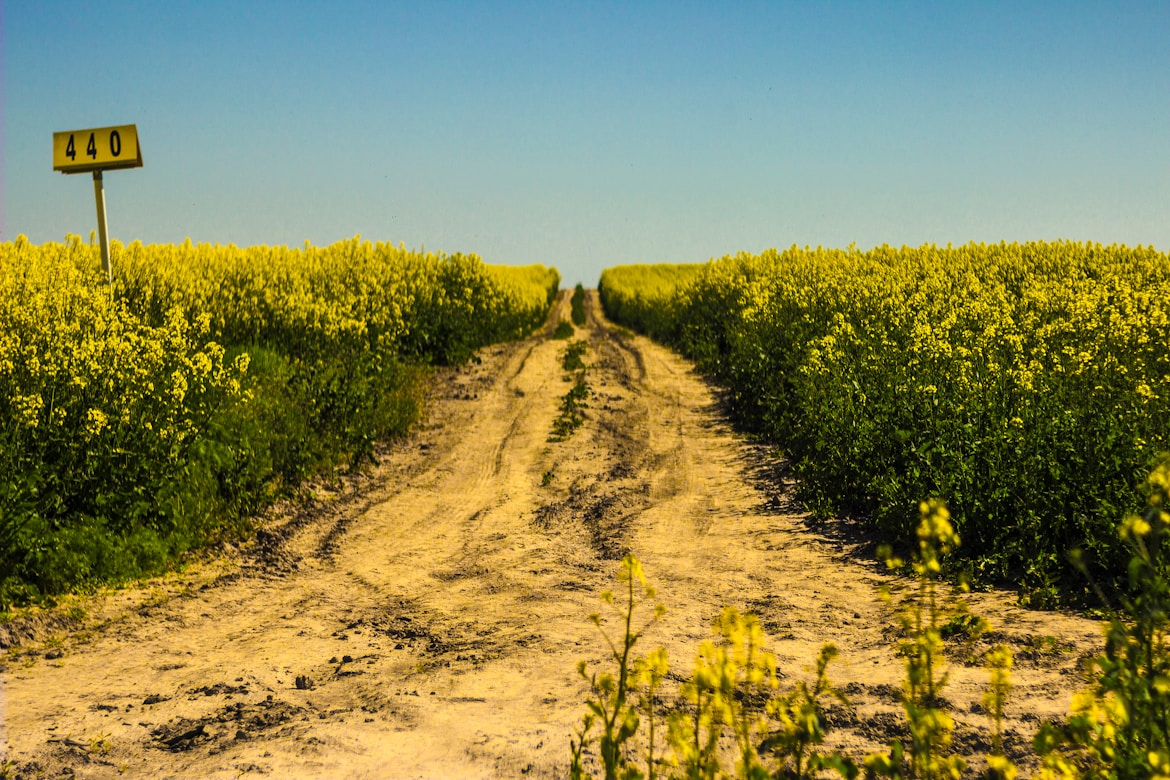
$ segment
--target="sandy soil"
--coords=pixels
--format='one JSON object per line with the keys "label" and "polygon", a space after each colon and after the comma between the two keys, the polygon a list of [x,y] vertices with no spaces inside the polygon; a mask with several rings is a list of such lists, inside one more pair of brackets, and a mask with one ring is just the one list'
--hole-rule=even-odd
{"label": "sandy soil", "polygon": [[[602,321],[592,297],[585,359],[593,393],[585,424],[564,442],[547,441],[560,399],[570,386],[558,359],[566,344],[547,335],[482,351],[482,362],[451,373],[433,394],[428,424],[385,450],[374,473],[321,491],[308,505],[275,511],[253,545],[224,551],[169,577],[70,602],[52,613],[9,625],[0,636],[9,647],[0,675],[0,746],[11,777],[513,778],[566,776],[569,738],[581,718],[586,691],[574,665],[602,660],[604,647],[588,619],[628,550],[639,556],[669,611],[644,642],[668,647],[674,672],[689,673],[696,647],[725,603],[757,611],[787,680],[803,676],[824,640],[841,647],[830,676],[853,704],[832,709],[833,741],[859,757],[902,732],[895,695],[903,677],[893,608],[875,597],[877,586],[892,581],[845,525],[814,526],[791,500],[791,486],[762,449],[732,432],[720,411],[719,395],[673,353]],[[979,594],[971,604],[1017,652],[1008,725],[1008,748],[1026,751],[1039,720],[1059,716],[1083,681],[1079,666],[1100,644],[1099,626],[1078,617],[1020,610],[1008,594]],[[974,659],[990,644],[953,648],[946,699],[955,711],[959,752],[977,752],[988,745],[988,724],[978,704],[987,676]],[[568,317],[564,296],[550,322]]]}

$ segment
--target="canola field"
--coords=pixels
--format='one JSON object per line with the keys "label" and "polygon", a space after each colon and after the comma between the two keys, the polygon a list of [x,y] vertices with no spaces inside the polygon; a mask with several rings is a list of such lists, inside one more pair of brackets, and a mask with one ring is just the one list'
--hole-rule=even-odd
{"label": "canola field", "polygon": [[64,243],[30,244],[24,236],[0,245],[0,565],[0,607],[72,588],[149,573],[190,548],[243,531],[248,517],[307,478],[344,462],[355,467],[374,457],[375,441],[403,430],[418,416],[428,367],[462,362],[484,344],[522,337],[543,323],[561,281],[555,268],[489,266],[473,255],[423,253],[358,238],[322,247],[113,244],[114,286],[105,285],[97,247],[71,235]]}
{"label": "canola field", "polygon": [[1116,533],[1118,518],[1145,505],[1141,487],[1159,455],[1170,448],[1170,258],[1151,248],[1065,242],[824,250],[800,248],[730,256],[691,266],[620,266],[605,270],[600,281],[601,300],[610,318],[674,346],[727,389],[731,408],[741,424],[782,448],[800,478],[801,497],[816,513],[848,513],[885,540],[909,538],[918,501],[932,496],[947,501],[964,544],[967,572],[976,582],[1016,583],[1034,605],[1048,604],[1089,585],[1070,560],[1070,551],[1097,577],[1121,577],[1127,558]]}

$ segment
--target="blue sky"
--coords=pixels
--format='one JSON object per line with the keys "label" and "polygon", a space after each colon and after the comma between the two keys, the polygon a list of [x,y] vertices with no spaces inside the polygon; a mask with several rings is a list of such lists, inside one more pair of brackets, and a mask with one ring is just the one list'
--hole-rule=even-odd
{"label": "blue sky", "polygon": [[137,123],[145,167],[105,174],[111,236],[124,241],[259,244],[326,244],[355,235],[436,250],[474,252],[489,262],[556,264],[568,282],[595,284],[602,267],[630,262],[699,262],[731,252],[793,245],[861,246],[1057,238],[1170,246],[1170,3],[892,2],[211,2],[69,2],[1,0],[3,183],[0,240],[26,233],[35,244],[96,228],[91,177],[51,171],[53,131]]}

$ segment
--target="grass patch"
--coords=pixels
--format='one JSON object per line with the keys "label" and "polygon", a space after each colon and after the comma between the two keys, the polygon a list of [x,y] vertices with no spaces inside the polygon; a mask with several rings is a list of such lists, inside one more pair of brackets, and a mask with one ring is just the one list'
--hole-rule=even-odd
{"label": "grass patch", "polygon": [[565,378],[574,380],[574,384],[562,398],[559,414],[555,420],[548,441],[553,442],[565,441],[585,420],[584,411],[587,407],[586,402],[591,393],[585,375],[587,366],[582,359],[588,345],[583,341],[574,341],[568,345],[562,357],[562,366],[566,372],[576,372],[575,377],[571,376]]}
{"label": "grass patch", "polygon": [[587,367],[582,359],[587,347],[586,343],[582,341],[575,341],[570,343],[562,357],[562,365],[565,371],[582,371]]}
{"label": "grass patch", "polygon": [[591,393],[583,375],[577,377],[576,381],[573,386],[562,399],[560,413],[554,422],[552,432],[548,440],[552,442],[558,442],[566,440],[585,420],[583,410],[588,407],[585,402]]}
{"label": "grass patch", "polygon": [[571,317],[573,324],[579,327],[586,325],[586,317],[584,305],[585,297],[585,292],[582,284],[578,283],[575,288],[571,301]]}

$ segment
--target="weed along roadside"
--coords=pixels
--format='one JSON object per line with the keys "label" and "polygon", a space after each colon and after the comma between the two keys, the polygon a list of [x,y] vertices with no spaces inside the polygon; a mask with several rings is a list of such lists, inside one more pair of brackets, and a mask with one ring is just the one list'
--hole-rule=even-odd
{"label": "weed along roadside", "polygon": [[554,422],[549,438],[549,442],[560,442],[565,440],[585,421],[584,413],[590,393],[589,387],[586,381],[586,371],[588,367],[582,360],[588,345],[583,341],[573,341],[568,344],[563,353],[561,364],[565,372],[565,380],[573,383],[561,400],[559,413]]}
{"label": "weed along roadside", "polygon": [[571,299],[571,319],[574,326],[581,327],[586,325],[587,319],[585,308],[585,300],[586,294],[583,285],[578,283],[574,289]]}
{"label": "weed along roadside", "polygon": [[[895,653],[905,660],[905,677],[896,697],[903,711],[902,733],[880,751],[861,756],[824,748],[826,736],[850,699],[830,683],[828,668],[839,652],[831,641],[823,645],[810,675],[784,690],[777,673],[777,657],[767,649],[758,615],[726,605],[714,625],[715,637],[698,646],[692,673],[672,673],[666,650],[638,648],[649,628],[667,612],[636,556],[627,555],[620,564],[616,589],[600,595],[606,612],[589,615],[608,652],[600,672],[582,660],[576,668],[590,688],[582,723],[569,745],[572,780],[594,776],[589,767],[599,767],[604,778],[815,778],[830,773],[846,778],[959,778],[972,769],[984,778],[1016,778],[1019,760],[1038,766],[1042,778],[1157,778],[1170,763],[1170,660],[1166,656],[1167,540],[1170,531],[1170,458],[1149,474],[1147,511],[1124,519],[1118,534],[1130,552],[1130,594],[1110,619],[1104,648],[1090,660],[1091,672],[1065,718],[1038,723],[1027,757],[1018,742],[1008,755],[1003,727],[1011,689],[1012,649],[1003,643],[981,649],[988,680],[980,701],[990,737],[978,753],[959,754],[954,743],[955,723],[945,694],[956,626],[963,626],[967,646],[995,629],[943,588],[943,560],[960,545],[946,507],[938,501],[922,502],[912,569],[916,584],[899,604],[900,641]],[[892,571],[905,567],[886,547],[880,555]]]}

